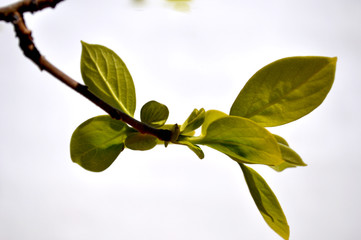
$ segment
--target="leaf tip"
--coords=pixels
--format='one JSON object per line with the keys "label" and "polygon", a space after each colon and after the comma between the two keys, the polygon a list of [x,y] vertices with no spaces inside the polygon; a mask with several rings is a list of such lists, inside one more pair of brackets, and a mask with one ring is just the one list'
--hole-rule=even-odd
{"label": "leaf tip", "polygon": [[336,64],[338,60],[338,57],[336,56],[334,57],[329,57],[329,64],[331,64],[335,66],[336,68]]}
{"label": "leaf tip", "polygon": [[85,46],[89,44],[85,42],[81,40],[82,41],[80,41],[82,46],[84,47]]}

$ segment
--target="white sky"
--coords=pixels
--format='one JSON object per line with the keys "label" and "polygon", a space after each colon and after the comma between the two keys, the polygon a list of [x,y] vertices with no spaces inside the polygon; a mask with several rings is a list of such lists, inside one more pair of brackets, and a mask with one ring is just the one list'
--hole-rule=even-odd
{"label": "white sky", "polygon": [[[182,123],[194,108],[216,109],[227,112],[243,85],[258,69],[279,58],[302,55],[338,56],[338,63],[334,87],[322,105],[308,116],[284,126],[270,129],[286,138],[309,166],[278,173],[261,165],[255,169],[265,178],[279,199],[291,228],[291,240],[316,239],[361,239],[359,225],[361,194],[361,181],[360,112],[361,1],[354,0],[312,1],[280,0],[276,1],[194,0],[188,12],[176,11],[162,0],[146,0],[144,5],[134,5],[131,0],[108,0],[102,1],[66,0],[54,10],[48,9],[33,15],[27,14],[26,19],[39,49],[48,59],[75,79],[81,81],[80,68],[81,40],[106,46],[117,52],[127,65],[136,84],[138,117],[141,106],[149,100],[156,100],[167,105],[170,110],[170,122]],[[224,155],[204,146],[206,158],[201,161],[187,149],[179,146],[159,147],[147,152],[124,151],[109,169],[101,173],[88,172],[70,161],[69,146],[71,134],[80,123],[103,112],[88,101],[39,69],[22,55],[11,25],[0,23],[0,217],[0,239],[69,240],[127,239],[132,240],[223,240],[280,239],[264,222],[253,202],[238,165]],[[12,0],[0,0],[0,6],[10,4]]]}

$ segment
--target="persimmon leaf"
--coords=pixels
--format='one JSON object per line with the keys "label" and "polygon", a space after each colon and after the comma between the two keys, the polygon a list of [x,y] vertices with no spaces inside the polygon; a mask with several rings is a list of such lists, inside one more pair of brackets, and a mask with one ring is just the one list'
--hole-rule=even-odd
{"label": "persimmon leaf", "polygon": [[125,64],[117,54],[111,50],[101,45],[89,44],[82,42],[81,69],[81,73],[85,84],[88,86],[89,90],[101,99],[109,104],[113,107],[118,109],[131,116],[133,116],[135,111],[136,103],[135,87],[131,76]]}
{"label": "persimmon leaf", "polygon": [[104,170],[109,167],[122,151],[124,148],[124,141],[130,130],[125,123],[118,120],[115,120],[106,115],[103,116],[99,116],[89,119],[81,124],[74,132],[71,139],[70,148],[71,160],[89,171],[99,172]]}
{"label": "persimmon leaf", "polygon": [[181,126],[180,129],[180,133],[182,134],[191,133],[202,125],[204,121],[205,117],[205,111],[202,107],[200,110],[196,109],[194,109],[190,115],[186,120]]}
{"label": "persimmon leaf", "polygon": [[291,57],[278,60],[264,67],[254,74],[241,91],[232,106],[230,111],[230,115],[241,116],[252,120],[265,127],[277,126],[291,122],[300,118],[309,113],[319,106],[324,100],[332,86],[334,79],[337,58],[321,57]]}
{"label": "persimmon leaf", "polygon": [[185,145],[191,150],[201,159],[205,158],[204,157],[204,153],[201,148],[197,145],[191,143],[191,142],[184,140],[186,141],[179,141],[176,143],[180,144]]}
{"label": "persimmon leaf", "polygon": [[277,135],[273,134],[273,135],[277,141],[281,151],[282,157],[285,162],[284,162],[279,165],[273,166],[269,166],[272,168],[277,171],[282,171],[287,168],[291,168],[299,166],[308,166],[303,161],[301,157],[291,148],[290,147],[287,141],[283,138]]}
{"label": "persimmon leaf", "polygon": [[129,134],[125,140],[125,144],[127,148],[134,150],[139,150],[143,151],[152,149],[153,148],[157,145],[157,138],[154,136],[147,134],[142,134],[138,132],[134,132],[136,133]]}
{"label": "persimmon leaf", "polygon": [[262,216],[268,225],[278,234],[284,239],[289,239],[289,226],[286,218],[277,198],[271,189],[266,182],[256,171],[249,167],[248,167],[241,163],[239,163],[244,175],[247,184],[252,197],[256,205]]}
{"label": "persimmon leaf", "polygon": [[169,110],[168,110],[167,106],[156,101],[149,101],[142,107],[141,112],[141,121],[150,125],[154,127],[160,127],[164,125],[168,118],[169,114]]}
{"label": "persimmon leaf", "polygon": [[210,124],[218,119],[229,116],[225,113],[217,110],[207,110],[205,114],[205,118],[202,126],[202,130],[201,131],[202,135],[206,135],[206,134],[208,127]]}
{"label": "persimmon leaf", "polygon": [[[214,121],[213,121],[206,127],[205,134],[192,140],[194,144],[202,144],[208,146],[224,153],[237,161],[244,163],[254,163],[270,165],[278,165],[283,162],[280,149],[277,142],[271,133],[251,120],[244,118],[233,116],[228,116],[224,117],[220,112],[214,112],[216,116],[221,117]],[[206,119],[205,124],[208,124]]]}

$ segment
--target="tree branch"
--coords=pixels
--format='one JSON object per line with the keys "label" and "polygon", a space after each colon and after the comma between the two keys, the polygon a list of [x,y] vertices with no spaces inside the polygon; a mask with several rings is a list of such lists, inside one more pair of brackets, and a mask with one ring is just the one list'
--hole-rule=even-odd
{"label": "tree branch", "polygon": [[19,2],[0,8],[0,20],[12,23],[17,36],[19,40],[19,45],[25,56],[31,60],[42,70],[44,70],[95,104],[109,114],[112,118],[123,121],[142,133],[151,134],[164,141],[170,141],[172,138],[172,131],[161,129],[157,129],[139,121],[128,115],[118,109],[114,108],[99,98],[88,90],[87,86],[83,85],[71,78],[48,61],[45,58],[36,47],[30,30],[26,26],[25,21],[23,17],[23,13],[28,12],[34,12],[49,7],[55,8],[56,5],[63,0],[25,0],[20,2]]}
{"label": "tree branch", "polygon": [[65,0],[24,0],[9,5],[4,7],[0,8],[0,20],[4,20],[8,22],[10,22],[14,19],[11,17],[16,13],[22,14],[26,12],[30,12],[32,13],[43,9],[49,7],[55,8],[55,6],[59,3]]}

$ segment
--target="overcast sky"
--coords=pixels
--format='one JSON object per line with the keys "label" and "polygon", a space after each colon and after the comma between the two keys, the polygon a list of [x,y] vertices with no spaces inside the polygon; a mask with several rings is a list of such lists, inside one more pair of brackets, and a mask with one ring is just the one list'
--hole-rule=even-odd
{"label": "overcast sky", "polygon": [[[271,62],[284,57],[309,55],[338,57],[335,83],[323,104],[309,115],[292,123],[268,130],[283,136],[309,166],[277,172],[261,165],[254,167],[267,181],[280,201],[289,223],[293,240],[315,239],[348,240],[361,239],[359,219],[361,215],[361,148],[360,144],[361,62],[361,0],[328,0],[312,1],[280,0],[276,1],[196,0],[189,2],[189,11],[179,11],[164,0],[149,0],[140,1],[122,0],[91,1],[87,0],[65,0],[54,9],[47,9],[33,15],[27,14],[26,19],[38,47],[45,57],[72,77],[81,82],[80,65],[81,41],[104,45],[114,50],[127,65],[135,83],[137,94],[137,118],[142,105],[151,99],[167,104],[170,111],[169,123],[182,123],[194,108],[216,109],[227,112],[244,84],[258,69]],[[69,146],[71,135],[77,126],[87,119],[104,113],[91,103],[46,73],[40,72],[36,66],[22,55],[12,25],[0,22],[0,239],[13,240],[99,240],[125,239],[134,240],[238,240],[281,239],[264,222],[249,193],[239,166],[224,155],[204,146],[205,158],[201,161],[189,150],[180,146],[158,147],[148,152],[134,152],[126,149],[108,170],[97,174],[85,170],[70,160]],[[14,1],[0,0],[1,7]]]}

